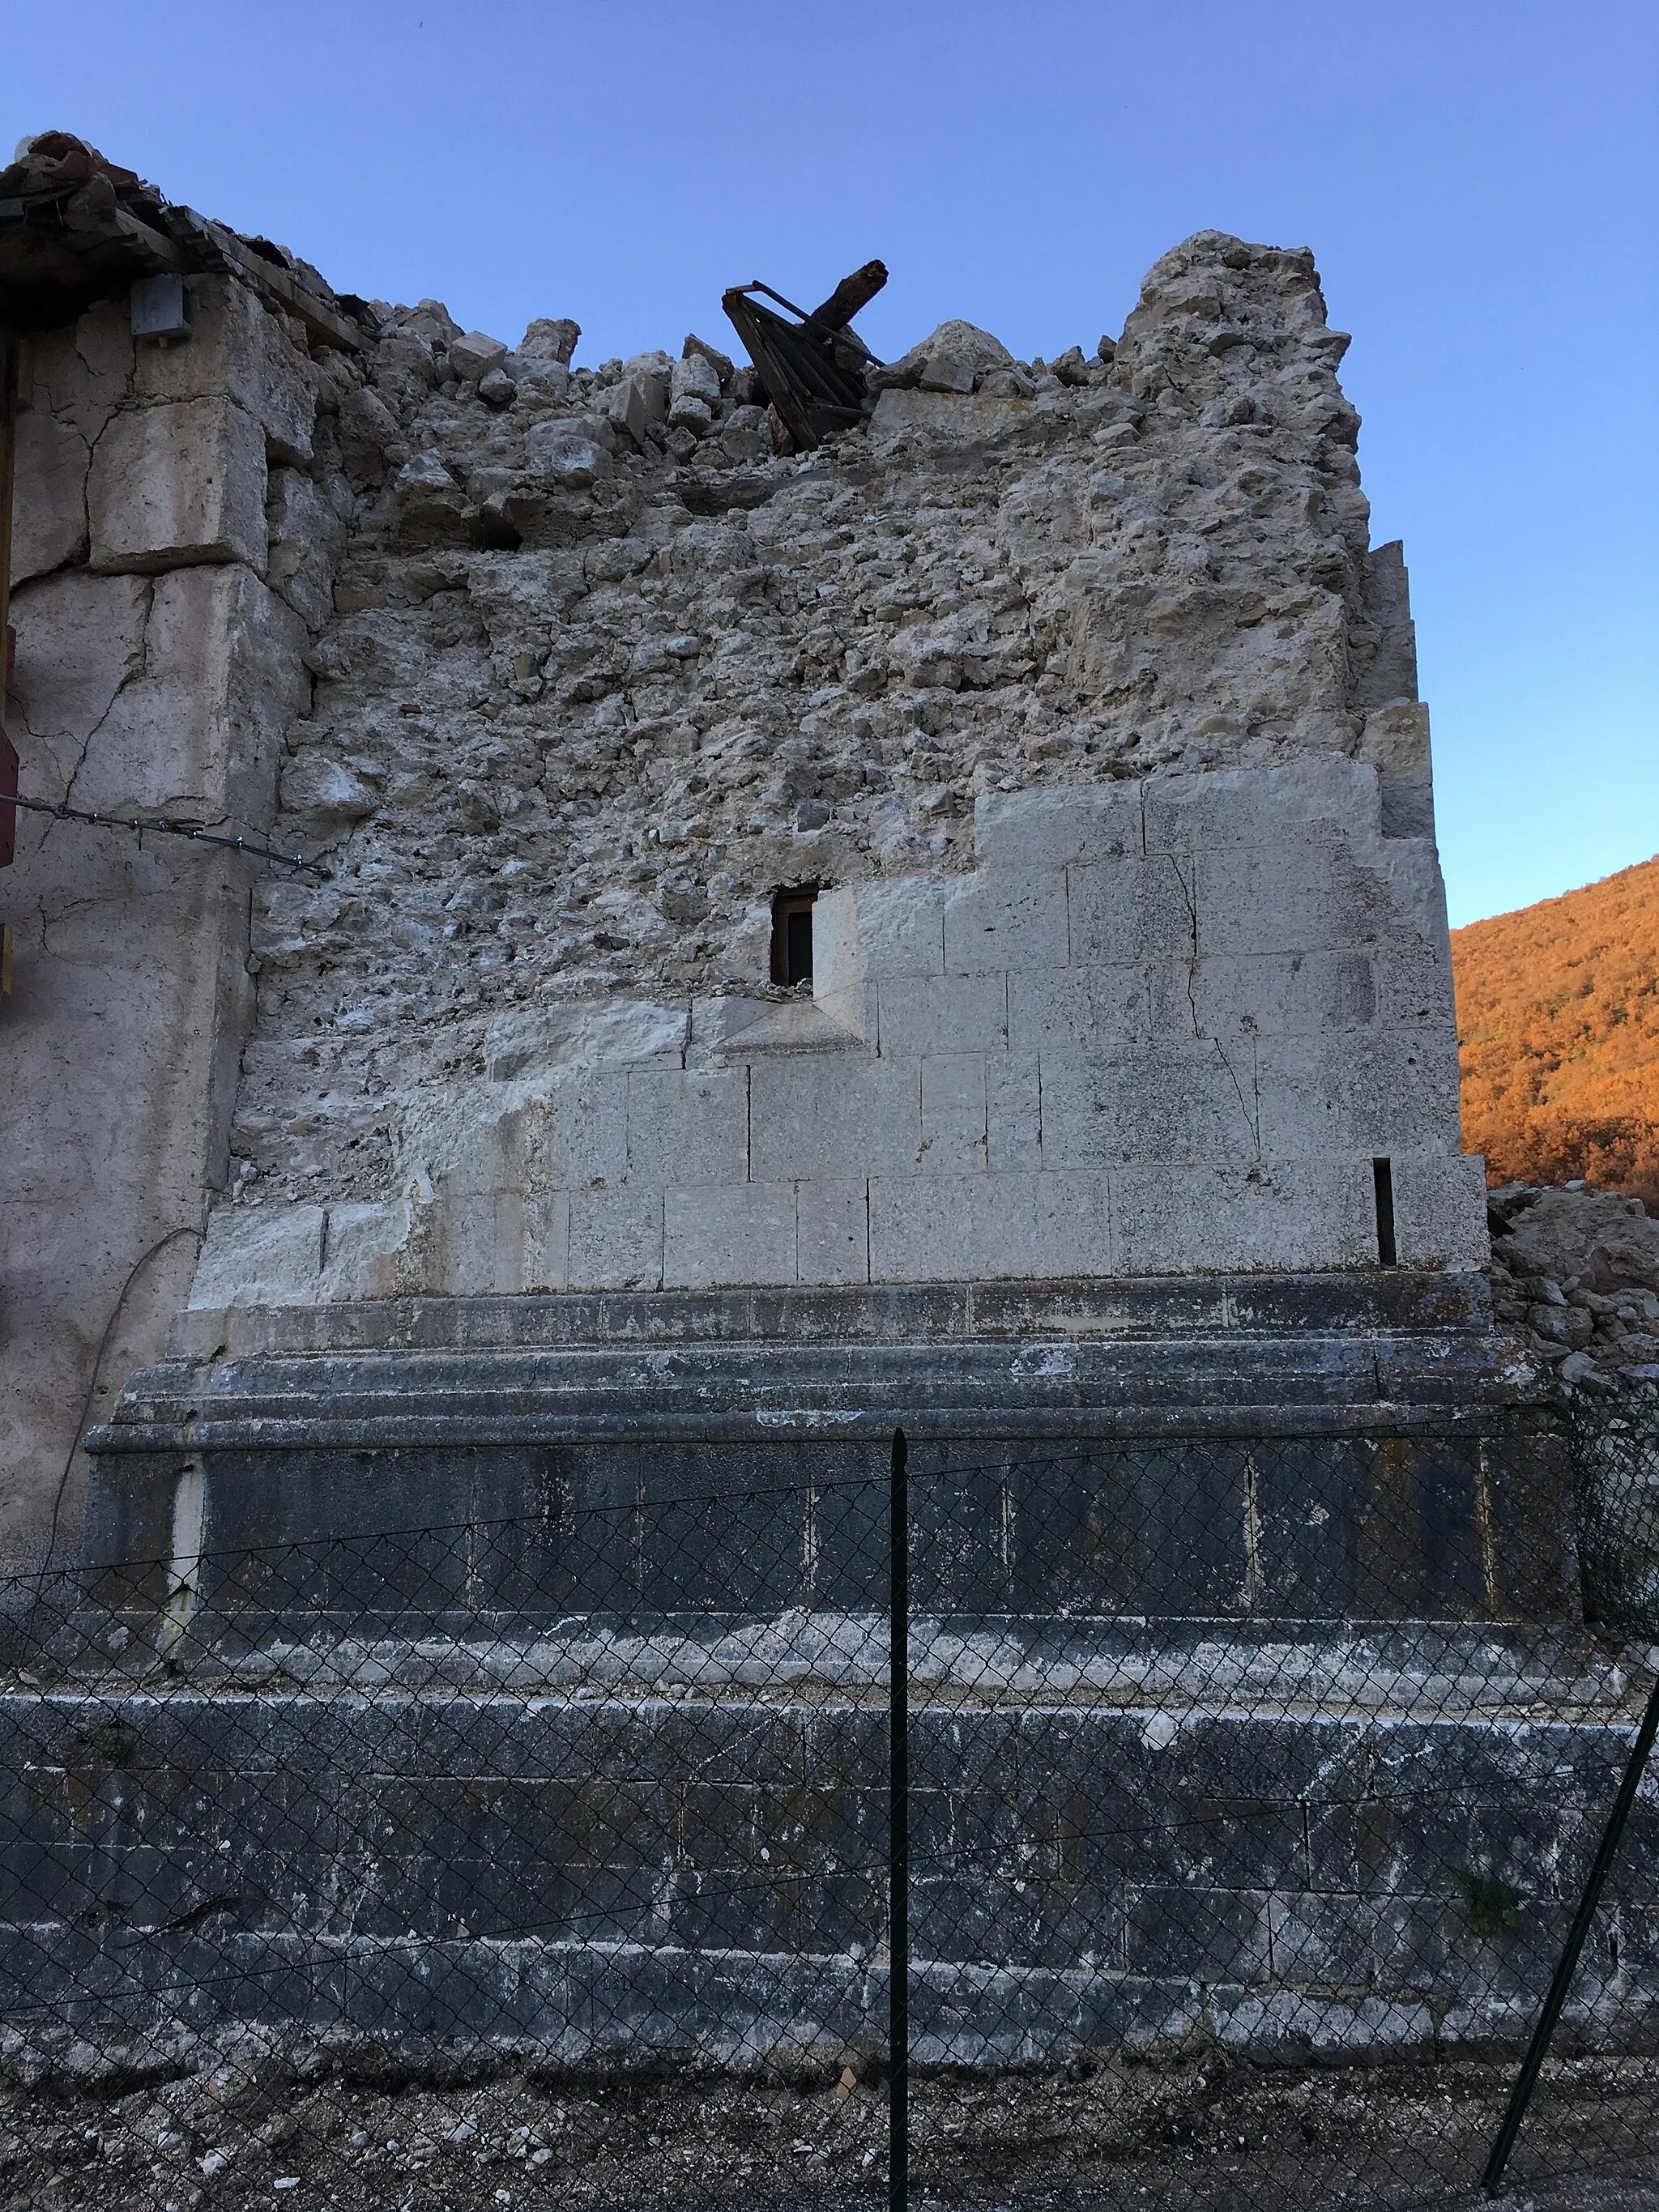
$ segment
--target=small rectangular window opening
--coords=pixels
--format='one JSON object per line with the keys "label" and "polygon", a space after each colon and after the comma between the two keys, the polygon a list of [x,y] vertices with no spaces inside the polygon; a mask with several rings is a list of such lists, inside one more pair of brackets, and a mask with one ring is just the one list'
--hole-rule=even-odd
{"label": "small rectangular window opening", "polygon": [[811,981],[813,971],[812,912],[817,896],[816,886],[778,892],[774,897],[771,951],[771,981],[788,988]]}
{"label": "small rectangular window opening", "polygon": [[1396,1266],[1396,1247],[1391,1163],[1388,1158],[1373,1159],[1373,1166],[1378,1261],[1385,1268]]}

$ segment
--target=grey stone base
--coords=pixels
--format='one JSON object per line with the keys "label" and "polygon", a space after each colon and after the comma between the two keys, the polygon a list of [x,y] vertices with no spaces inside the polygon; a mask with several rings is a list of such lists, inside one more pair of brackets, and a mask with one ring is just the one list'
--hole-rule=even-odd
{"label": "grey stone base", "polygon": [[[480,1613],[860,1610],[884,1587],[886,1452],[896,1425],[912,1438],[918,1603],[929,1610],[1150,1614],[1571,1617],[1577,1601],[1559,1452],[1529,1414],[1515,1348],[1492,1333],[1481,1278],[1381,1273],[1348,1277],[1184,1279],[1167,1284],[944,1285],[903,1290],[424,1300],[188,1318],[173,1359],[133,1378],[112,1420],[92,1435],[88,1557],[119,1571],[103,1600],[147,1590],[159,1606],[185,1551],[264,1560],[237,1577],[239,1606],[415,1620],[458,1606]],[[298,1587],[282,1592],[273,1558],[284,1547],[315,1547]]]}
{"label": "grey stone base", "polygon": [[[803,2051],[880,2046],[886,2033],[885,1715],[868,1704],[689,1696],[121,1690],[0,1695],[9,1813],[0,1974],[14,2063],[58,2058],[77,2040],[113,2065],[178,2055],[239,2025],[313,2043],[372,2043],[409,2057],[752,2061]],[[1473,1686],[1485,1650],[1486,1693],[1432,1717],[1392,1705],[1387,1679],[1340,1708],[1229,1698],[1134,1705],[1031,1696],[992,1708],[925,1691],[912,1726],[915,2056],[923,2063],[998,2064],[1205,2033],[1255,2051],[1450,2047],[1523,2033],[1547,1984],[1624,1755],[1637,1686],[1569,1646],[1506,1651],[1462,1638],[1463,1680]],[[1642,1806],[1615,1879],[1602,1942],[1575,1998],[1580,2024],[1626,2042],[1659,2018],[1659,1814]],[[1547,1658],[1577,1717],[1540,1717],[1538,1664]]]}

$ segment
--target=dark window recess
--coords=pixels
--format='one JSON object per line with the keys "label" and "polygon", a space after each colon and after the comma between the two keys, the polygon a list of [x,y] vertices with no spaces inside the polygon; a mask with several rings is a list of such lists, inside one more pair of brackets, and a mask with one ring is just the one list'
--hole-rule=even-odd
{"label": "dark window recess", "polygon": [[1396,1264],[1396,1247],[1391,1161],[1386,1158],[1374,1159],[1373,1165],[1378,1260],[1383,1267],[1391,1267]]}
{"label": "dark window recess", "polygon": [[811,981],[813,972],[812,913],[817,894],[815,889],[778,893],[774,900],[771,951],[771,980],[775,985],[792,986]]}

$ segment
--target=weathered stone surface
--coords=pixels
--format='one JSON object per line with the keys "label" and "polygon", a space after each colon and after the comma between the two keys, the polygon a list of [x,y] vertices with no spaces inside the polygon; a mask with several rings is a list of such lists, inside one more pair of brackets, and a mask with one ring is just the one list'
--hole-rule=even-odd
{"label": "weathered stone surface", "polygon": [[92,449],[76,422],[53,412],[43,388],[40,401],[23,410],[16,418],[15,483],[10,568],[14,586],[86,557],[88,549],[87,483]]}
{"label": "weathered stone surface", "polygon": [[313,462],[319,376],[314,367],[288,335],[279,317],[246,286],[228,276],[198,276],[190,280],[191,335],[187,341],[165,346],[141,345],[134,349],[133,392],[142,401],[179,401],[228,397],[252,418],[264,434],[271,462],[304,467]]}
{"label": "weathered stone surface", "polygon": [[259,423],[232,399],[216,396],[139,406],[114,416],[93,455],[88,485],[91,565],[94,569],[153,572],[195,563],[238,561],[262,572],[267,555],[265,440]]}

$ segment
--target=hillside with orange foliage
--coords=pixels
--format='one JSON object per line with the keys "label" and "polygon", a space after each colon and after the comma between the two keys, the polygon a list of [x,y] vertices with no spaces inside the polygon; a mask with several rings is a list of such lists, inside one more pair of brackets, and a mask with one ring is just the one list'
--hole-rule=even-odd
{"label": "hillside with orange foliage", "polygon": [[1463,1141],[1468,1150],[1486,1154],[1489,1182],[1563,1183],[1581,1177],[1595,1188],[1629,1193],[1659,1209],[1659,857],[1565,895],[1455,930],[1451,938],[1460,1042]]}

